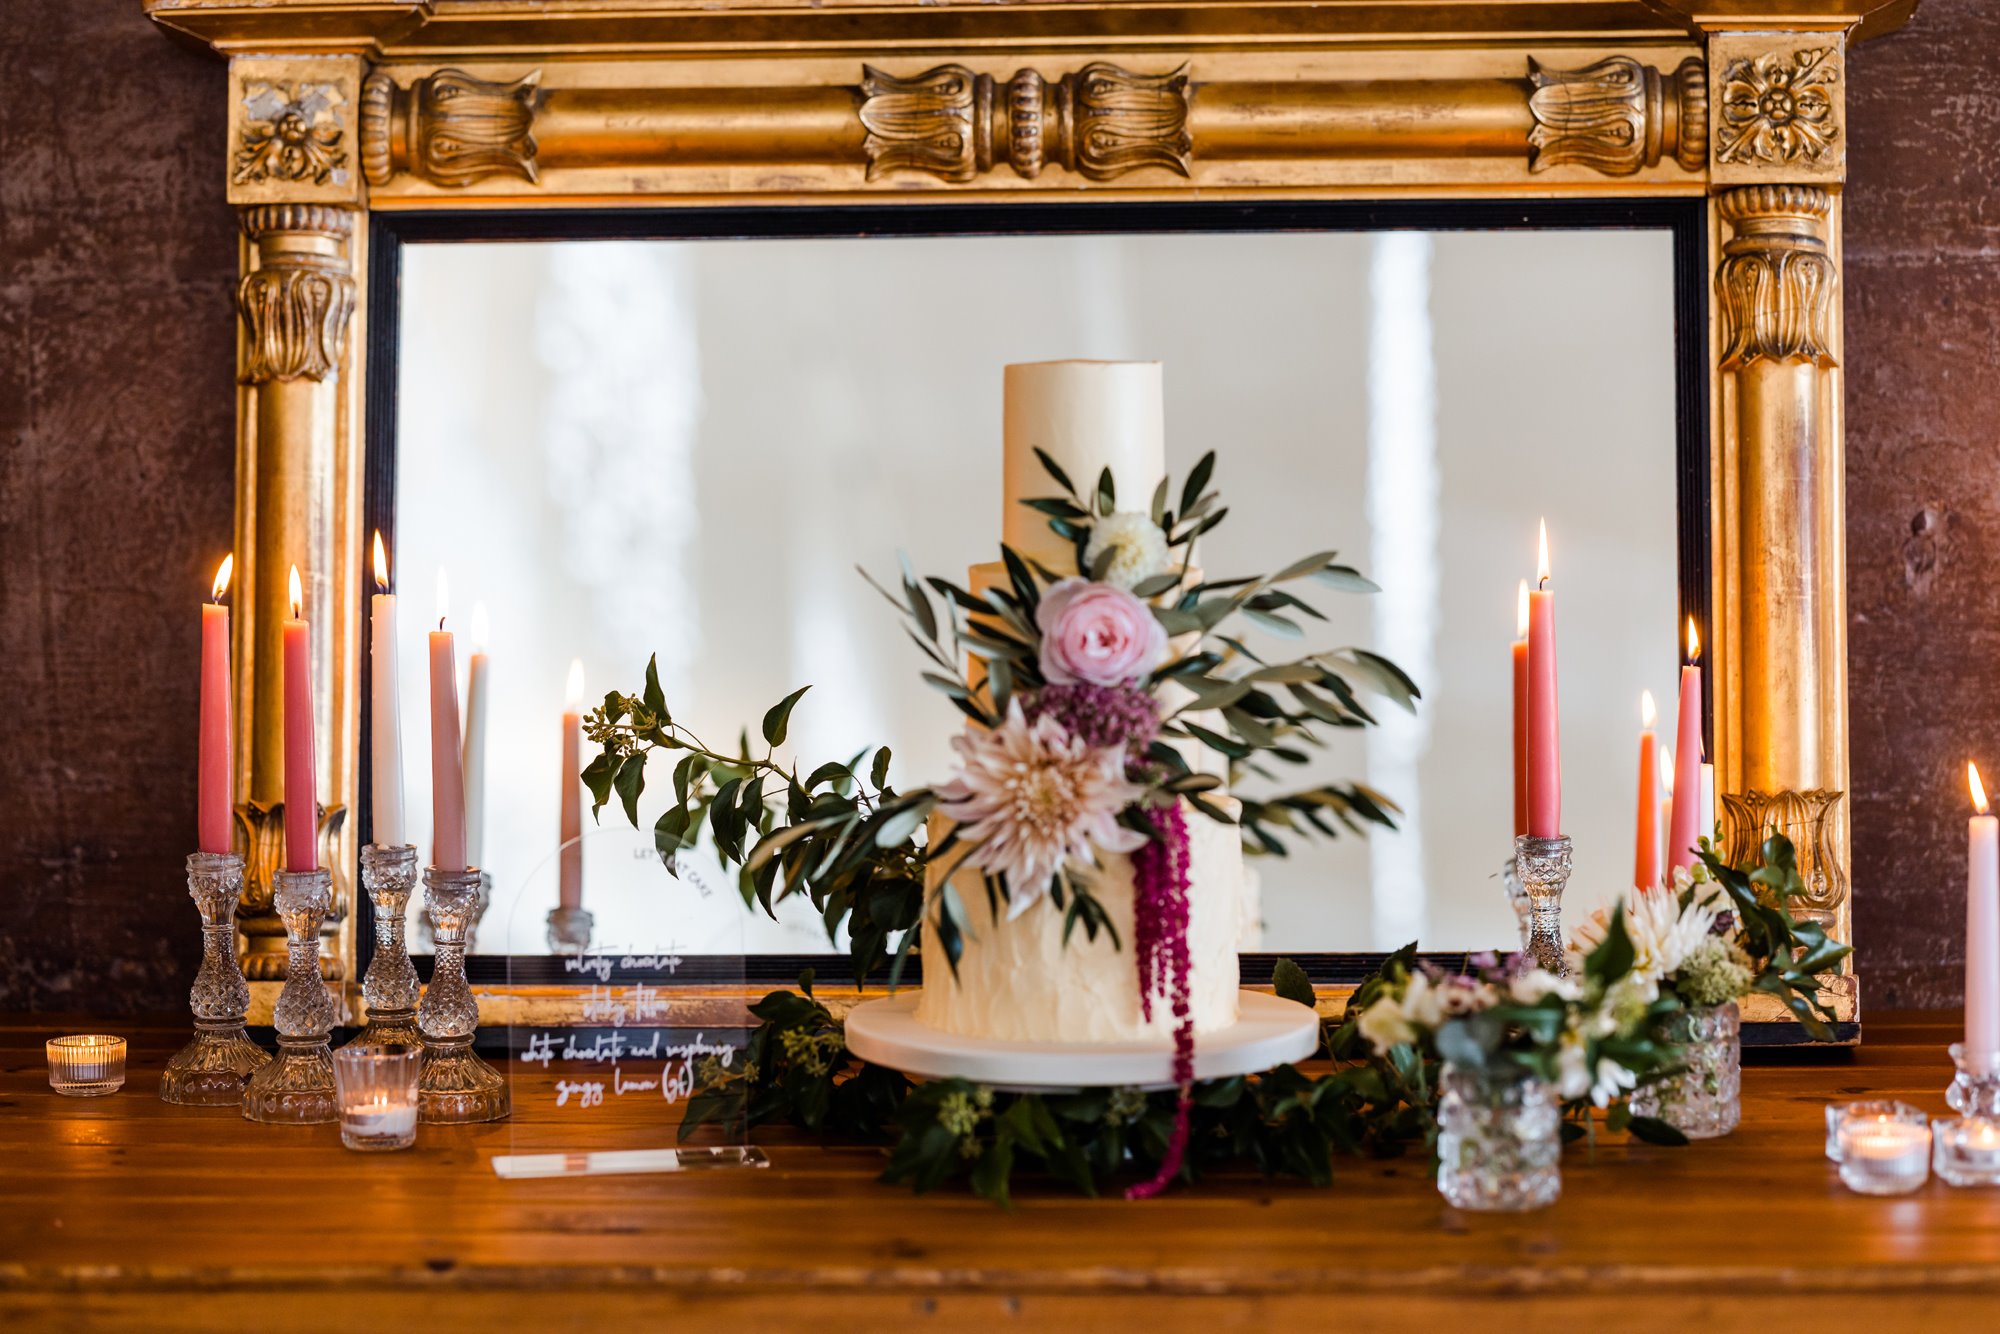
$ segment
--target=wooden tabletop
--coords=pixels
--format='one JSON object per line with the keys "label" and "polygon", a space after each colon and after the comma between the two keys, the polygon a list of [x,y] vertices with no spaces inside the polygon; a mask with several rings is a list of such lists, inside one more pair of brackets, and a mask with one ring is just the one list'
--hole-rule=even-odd
{"label": "wooden tabletop", "polygon": [[1872,1200],[1847,1193],[1822,1155],[1823,1105],[1833,1097],[1896,1096],[1943,1115],[1950,1016],[1871,1016],[1859,1052],[1746,1070],[1744,1127],[1727,1139],[1675,1150],[1610,1139],[1567,1151],[1562,1200],[1530,1216],[1466,1215],[1442,1203],[1422,1161],[1338,1162],[1332,1190],[1238,1174],[1142,1204],[1026,1188],[1012,1214],[955,1191],[923,1198],[878,1182],[880,1151],[764,1135],[769,1170],[502,1182],[489,1159],[510,1149],[508,1125],[423,1129],[414,1151],[376,1156],[343,1151],[335,1129],[252,1126],[233,1112],[167,1107],[154,1096],[160,1067],[187,1034],[181,1023],[118,1021],[108,1027],[133,1039],[132,1073],[123,1093],[85,1101],[50,1093],[40,1040],[93,1026],[44,1015],[0,1018],[0,1328],[365,1331],[419,1314],[443,1329],[597,1330],[662,1327],[676,1315],[759,1329],[832,1318],[843,1328],[924,1321],[938,1327],[1268,1329],[1281,1317],[1352,1330],[1474,1316],[1484,1328],[1590,1321],[1607,1328],[1807,1329],[1872,1321],[1873,1331],[2000,1327],[2000,1190],[1954,1190],[1935,1180],[1912,1197]]}

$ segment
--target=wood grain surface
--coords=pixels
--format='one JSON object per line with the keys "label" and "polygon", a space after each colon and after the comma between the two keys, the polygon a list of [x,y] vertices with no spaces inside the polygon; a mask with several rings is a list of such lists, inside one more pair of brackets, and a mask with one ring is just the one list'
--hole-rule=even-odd
{"label": "wood grain surface", "polygon": [[1441,1202],[1422,1160],[1340,1163],[1330,1191],[1234,1174],[1139,1205],[1028,1188],[1011,1214],[955,1191],[921,1199],[878,1181],[880,1151],[760,1134],[773,1166],[763,1171],[501,1182],[489,1162],[513,1142],[509,1125],[422,1129],[414,1151],[376,1156],[343,1151],[334,1128],[259,1128],[229,1112],[168,1107],[153,1096],[160,1067],[185,1034],[178,1024],[112,1024],[133,1039],[133,1071],[123,1093],[94,1101],[59,1098],[47,1090],[41,1039],[90,1025],[45,1018],[6,1020],[0,1045],[0,1328],[80,1330],[373,1329],[416,1316],[441,1329],[594,1330],[655,1327],[684,1316],[756,1329],[819,1320],[1070,1329],[1253,1328],[1285,1316],[1347,1329],[1470,1316],[1489,1328],[1583,1320],[1625,1328],[1797,1329],[1867,1318],[1880,1330],[1990,1328],[2000,1307],[2000,1191],[1953,1190],[1935,1180],[1911,1198],[1884,1200],[1850,1195],[1822,1156],[1823,1106],[1830,1098],[1890,1094],[1943,1114],[1951,1029],[1937,1016],[1871,1016],[1868,1044],[1857,1052],[1746,1070],[1745,1126],[1729,1139],[1678,1150],[1608,1138],[1567,1152],[1563,1199],[1548,1211],[1515,1217],[1462,1214]]}

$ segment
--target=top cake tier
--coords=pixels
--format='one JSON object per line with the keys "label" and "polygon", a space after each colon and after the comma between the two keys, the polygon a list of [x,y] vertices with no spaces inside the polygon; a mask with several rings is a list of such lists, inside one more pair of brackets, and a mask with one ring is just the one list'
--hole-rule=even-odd
{"label": "top cake tier", "polygon": [[1038,447],[1056,461],[1086,500],[1094,491],[1101,471],[1110,468],[1120,509],[1145,510],[1165,470],[1161,363],[1070,360],[1009,365],[1005,368],[1003,541],[1012,549],[1062,575],[1076,573],[1073,548],[1049,529],[1046,516],[1022,505],[1020,501],[1059,493],[1033,452]]}

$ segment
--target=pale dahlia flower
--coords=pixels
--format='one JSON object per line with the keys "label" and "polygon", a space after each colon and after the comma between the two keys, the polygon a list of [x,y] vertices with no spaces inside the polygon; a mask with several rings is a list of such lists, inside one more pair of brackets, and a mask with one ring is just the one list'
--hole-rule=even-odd
{"label": "pale dahlia flower", "polygon": [[[1672,978],[1693,948],[1709,933],[1717,916],[1717,899],[1697,897],[1682,913],[1678,893],[1665,889],[1635,891],[1624,904],[1625,927],[1637,954],[1634,971],[1655,978]],[[1580,971],[1580,961],[1604,941],[1609,925],[1608,909],[1599,909],[1574,929],[1568,947],[1574,971]]]}
{"label": "pale dahlia flower", "polygon": [[1107,550],[1113,553],[1102,580],[1125,590],[1169,569],[1169,549],[1166,535],[1147,513],[1120,511],[1096,520],[1092,525],[1085,551],[1085,573],[1094,570],[1101,554]]}
{"label": "pale dahlia flower", "polygon": [[987,732],[962,734],[952,742],[960,757],[957,773],[937,790],[941,811],[960,825],[961,835],[973,844],[967,860],[989,874],[1005,875],[1008,888],[1008,917],[1014,919],[1048,893],[1053,875],[1070,861],[1095,865],[1097,851],[1127,853],[1143,845],[1146,837],[1117,823],[1119,813],[1143,795],[1143,789],[1125,778],[1123,748],[1095,748],[1068,733],[1054,717],[1046,715],[1029,724],[1016,698],[1001,726]]}

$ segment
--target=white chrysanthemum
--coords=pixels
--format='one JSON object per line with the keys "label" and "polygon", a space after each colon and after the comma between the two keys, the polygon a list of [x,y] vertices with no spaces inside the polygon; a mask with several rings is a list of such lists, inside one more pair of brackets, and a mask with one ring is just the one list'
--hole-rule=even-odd
{"label": "white chrysanthemum", "polygon": [[1169,551],[1166,535],[1147,513],[1120,511],[1096,520],[1092,525],[1085,551],[1085,574],[1095,571],[1100,554],[1107,550],[1113,552],[1109,564],[1102,577],[1103,581],[1127,590],[1169,568]]}
{"label": "white chrysanthemum", "polygon": [[1357,1022],[1357,1031],[1380,1054],[1385,1054],[1394,1046],[1415,1042],[1419,1035],[1394,997],[1382,997],[1363,1011]]}
{"label": "white chrysanthemum", "polygon": [[1001,726],[987,732],[963,734],[953,740],[961,762],[953,778],[938,789],[941,811],[960,825],[961,835],[973,844],[968,860],[988,873],[1006,876],[1010,920],[1048,893],[1053,875],[1068,862],[1095,864],[1097,851],[1129,853],[1145,843],[1144,836],[1117,823],[1119,813],[1143,795],[1143,789],[1125,778],[1123,748],[1096,749],[1070,734],[1049,714],[1029,725],[1016,698]]}
{"label": "white chrysanthemum", "polygon": [[[1717,899],[1697,898],[1682,912],[1678,893],[1663,889],[1636,891],[1624,904],[1626,930],[1636,952],[1634,971],[1655,978],[1672,978],[1690,951],[1709,933],[1717,914]],[[1608,909],[1599,909],[1574,929],[1568,947],[1573,971],[1581,971],[1582,960],[1606,938],[1609,922]]]}
{"label": "white chrysanthemum", "polygon": [[1568,1028],[1560,1037],[1557,1052],[1557,1093],[1565,1102],[1583,1097],[1593,1086],[1589,1068],[1587,1043],[1582,1034],[1573,1028]]}
{"label": "white chrysanthemum", "polygon": [[1581,987],[1572,979],[1537,968],[1513,978],[1508,987],[1510,997],[1516,1004],[1533,1005],[1552,993],[1567,1001],[1575,1001],[1581,998]]}
{"label": "white chrysanthemum", "polygon": [[1636,1087],[1637,1078],[1634,1073],[1610,1058],[1600,1058],[1597,1063],[1595,1075],[1590,1088],[1590,1097],[1593,1104],[1601,1108],[1606,1106],[1623,1092]]}

